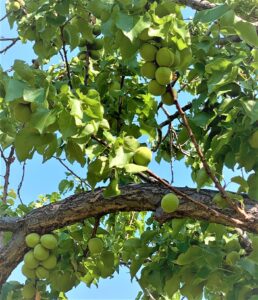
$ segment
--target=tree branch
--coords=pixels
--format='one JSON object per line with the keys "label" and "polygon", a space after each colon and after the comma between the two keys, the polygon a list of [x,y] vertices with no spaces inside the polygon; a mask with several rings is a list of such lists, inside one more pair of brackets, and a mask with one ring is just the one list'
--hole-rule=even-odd
{"label": "tree branch", "polygon": [[[17,38],[9,39],[7,40],[12,40],[12,42],[7,46],[1,50],[0,49],[0,54],[3,54],[4,53],[9,49],[16,44],[16,42],[20,40],[20,39],[18,36]],[[3,38],[2,40],[4,40]]]}
{"label": "tree branch", "polygon": [[[10,223],[17,224],[14,236],[8,245],[4,248],[0,254],[0,286],[5,282],[12,271],[22,259],[26,250],[26,246],[24,240],[26,234],[30,232],[37,232],[41,234],[72,224],[83,221],[84,219],[116,212],[147,211],[155,211],[156,219],[162,223],[175,218],[188,218],[216,223],[237,228],[254,233],[258,233],[258,204],[244,196],[244,203],[250,218],[244,221],[240,219],[238,214],[231,208],[223,209],[218,209],[213,202],[212,199],[217,192],[210,190],[201,190],[197,193],[196,189],[186,188],[175,188],[185,195],[204,205],[208,206],[212,210],[201,210],[200,206],[181,196],[179,209],[172,214],[165,214],[160,207],[160,202],[163,195],[169,192],[169,189],[158,184],[149,183],[143,184],[132,184],[121,187],[121,195],[107,199],[103,197],[103,189],[99,188],[92,192],[87,192],[71,196],[63,200],[35,209],[24,217],[8,222],[5,228],[3,218],[0,223],[2,230],[11,229]],[[219,212],[216,216],[210,212],[215,209]]]}

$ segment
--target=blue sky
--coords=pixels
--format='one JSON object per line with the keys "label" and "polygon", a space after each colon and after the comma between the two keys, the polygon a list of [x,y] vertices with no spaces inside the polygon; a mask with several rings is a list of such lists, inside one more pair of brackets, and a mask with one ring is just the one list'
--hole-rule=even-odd
{"label": "blue sky", "polygon": [[[27,161],[25,179],[21,193],[23,201],[27,203],[37,199],[38,195],[46,194],[58,190],[58,183],[65,177],[64,172],[66,171],[57,160],[50,160],[43,164],[40,156],[35,156],[32,161]],[[140,289],[135,281],[131,282],[128,270],[121,269],[121,272],[112,279],[100,280],[99,288],[93,287],[89,289],[82,283],[77,288],[67,293],[69,300],[92,299],[134,299]],[[19,42],[0,57],[0,63],[4,70],[9,70],[15,59],[20,59],[30,63],[32,59],[36,58],[33,52],[31,43],[25,44]],[[175,177],[174,186],[193,186],[190,175],[190,171],[181,162],[175,161],[173,165]],[[20,181],[22,173],[22,167],[19,162],[15,162],[12,166],[10,182],[10,187],[16,189]],[[170,181],[171,177],[169,165],[162,163],[159,165],[153,160],[149,167],[160,176]],[[15,28],[11,31],[6,20],[0,23],[0,37],[16,37],[17,35]],[[20,274],[20,266],[11,275],[10,280],[17,280],[22,282],[25,278]],[[85,170],[83,170],[76,164],[70,167],[80,175],[85,175]],[[180,100],[181,104],[187,103],[190,99],[187,94],[179,94],[183,96]],[[1,1],[0,6],[1,18],[3,15],[5,1]],[[186,10],[185,18],[193,14],[191,10]],[[225,178],[229,178],[232,172],[226,171]],[[7,44],[0,42],[0,50]],[[174,108],[168,108],[172,114]],[[230,189],[234,189],[234,185],[230,185]]]}

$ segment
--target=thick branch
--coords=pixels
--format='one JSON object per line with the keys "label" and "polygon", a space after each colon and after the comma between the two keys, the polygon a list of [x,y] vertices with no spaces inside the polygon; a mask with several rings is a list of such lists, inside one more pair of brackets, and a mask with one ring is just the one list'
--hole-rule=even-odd
{"label": "thick branch", "polygon": [[[103,189],[98,189],[93,192],[87,192],[71,196],[61,201],[44,206],[36,209],[14,223],[18,223],[16,232],[11,242],[4,248],[0,254],[0,286],[6,281],[11,272],[17,265],[21,261],[26,250],[26,246],[24,242],[24,237],[26,233],[33,232],[45,233],[83,220],[90,217],[97,217],[114,212],[147,211],[156,211],[156,219],[160,222],[164,222],[176,218],[189,218],[222,224],[251,232],[258,233],[258,204],[245,197],[244,201],[247,213],[251,216],[248,220],[242,221],[234,210],[230,208],[223,210],[218,209],[211,200],[217,191],[206,190],[202,190],[198,192],[194,189],[186,188],[176,188],[181,192],[189,196],[196,201],[203,205],[209,206],[211,210],[202,210],[199,205],[181,197],[180,202],[180,206],[177,211],[171,214],[164,214],[160,207],[160,202],[163,195],[169,192],[170,190],[158,184],[145,183],[147,184],[133,184],[121,187],[121,195],[108,199],[103,198]],[[212,210],[218,210],[218,214],[212,214]]]}

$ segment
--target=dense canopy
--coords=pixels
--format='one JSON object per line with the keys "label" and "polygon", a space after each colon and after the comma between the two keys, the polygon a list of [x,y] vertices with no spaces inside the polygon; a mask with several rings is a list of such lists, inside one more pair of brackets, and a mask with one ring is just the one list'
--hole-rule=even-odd
{"label": "dense canopy", "polygon": [[[67,299],[65,293],[82,282],[88,287],[98,284],[100,279],[112,277],[122,266],[126,266],[141,289],[136,299],[198,299],[255,300],[258,296],[258,111],[257,91],[258,43],[257,33],[258,25],[256,1],[231,0],[227,1],[178,0],[10,0],[6,2],[6,14],[0,21],[8,20],[10,27],[17,26],[17,37],[2,37],[0,41],[5,43],[0,52],[4,55],[10,48],[27,43],[32,46],[35,56],[25,61],[15,59],[10,70],[0,69],[0,147],[3,182],[0,207],[0,299]],[[33,203],[23,203],[20,194],[27,162],[39,156],[45,162],[55,160],[67,170],[56,191]],[[24,174],[16,192],[9,183],[12,165],[15,160],[20,162]],[[193,181],[192,188],[174,186],[174,177],[185,176],[183,172],[189,172]],[[10,273],[23,261],[22,272],[26,279],[25,284],[8,280]],[[174,162],[179,162],[183,171],[179,175],[174,168]],[[75,169],[77,162],[85,175],[79,176]],[[228,189],[228,183],[234,183],[237,189],[233,192]],[[151,168],[154,160],[162,166],[156,170]],[[230,178],[224,176],[227,170],[232,170]],[[163,178],[168,169],[172,178]]]}

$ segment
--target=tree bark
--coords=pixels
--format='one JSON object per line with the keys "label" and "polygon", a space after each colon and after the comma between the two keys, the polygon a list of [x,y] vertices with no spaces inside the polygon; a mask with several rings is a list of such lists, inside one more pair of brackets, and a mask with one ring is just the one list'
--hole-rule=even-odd
{"label": "tree bark", "polygon": [[115,212],[148,211],[155,212],[155,216],[156,220],[162,223],[170,220],[173,218],[189,218],[197,220],[203,220],[237,228],[254,233],[258,233],[258,204],[244,196],[244,202],[246,211],[249,217],[248,220],[243,220],[230,208],[222,210],[217,208],[213,203],[212,198],[218,192],[210,190],[201,190],[197,193],[196,189],[186,188],[176,188],[193,199],[208,206],[211,210],[202,210],[194,203],[181,197],[178,210],[170,214],[165,214],[160,207],[160,202],[163,195],[171,191],[158,184],[148,183],[143,184],[132,184],[121,187],[121,195],[107,199],[103,198],[103,189],[99,188],[92,192],[87,192],[71,196],[63,200],[35,209],[22,218],[16,218],[6,217],[0,218],[0,229],[4,231],[11,231],[15,232],[11,241],[2,250],[0,254],[0,286],[6,281],[12,271],[22,259],[27,249],[24,241],[26,234],[33,232],[37,232],[41,234],[78,222],[90,217],[96,217]]}

